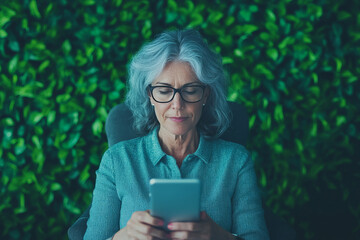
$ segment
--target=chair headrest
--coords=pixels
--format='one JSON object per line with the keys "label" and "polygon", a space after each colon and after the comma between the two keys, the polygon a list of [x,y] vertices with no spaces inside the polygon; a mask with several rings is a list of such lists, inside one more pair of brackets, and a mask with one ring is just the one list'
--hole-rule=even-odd
{"label": "chair headrest", "polygon": [[[108,116],[106,121],[105,128],[109,146],[111,146],[121,141],[127,140],[140,136],[136,132],[132,127],[133,118],[132,113],[129,109],[126,104],[122,103],[112,108]],[[232,113],[232,120],[230,126],[224,133],[220,138],[229,141],[245,145],[248,137],[249,131],[249,121],[247,113],[245,108],[241,105],[237,103],[232,102],[228,102],[230,109]]]}

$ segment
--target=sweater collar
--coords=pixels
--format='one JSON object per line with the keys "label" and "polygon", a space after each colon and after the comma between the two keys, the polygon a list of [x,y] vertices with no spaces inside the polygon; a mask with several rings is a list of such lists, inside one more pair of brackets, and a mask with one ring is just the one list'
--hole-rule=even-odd
{"label": "sweater collar", "polygon": [[[147,149],[148,153],[148,156],[152,157],[151,158],[151,160],[154,166],[158,164],[161,159],[166,156],[166,154],[162,149],[159,140],[158,135],[159,127],[158,127],[154,129],[146,136]],[[203,134],[200,134],[199,146],[198,147],[196,151],[192,154],[190,154],[199,158],[205,163],[209,163],[212,148],[211,144],[211,140],[205,138]]]}

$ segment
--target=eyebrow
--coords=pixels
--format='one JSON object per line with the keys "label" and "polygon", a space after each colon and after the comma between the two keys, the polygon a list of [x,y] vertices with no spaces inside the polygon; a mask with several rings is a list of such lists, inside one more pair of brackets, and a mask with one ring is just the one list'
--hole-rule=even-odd
{"label": "eyebrow", "polygon": [[[189,82],[191,83],[187,83],[182,86],[183,88],[183,86],[194,85],[192,84],[197,85],[202,85],[202,83],[200,82]],[[168,83],[160,82],[158,82],[153,85],[164,85],[172,87],[172,85]]]}
{"label": "eyebrow", "polygon": [[172,85],[168,83],[158,82],[153,85],[165,85],[170,86]]}

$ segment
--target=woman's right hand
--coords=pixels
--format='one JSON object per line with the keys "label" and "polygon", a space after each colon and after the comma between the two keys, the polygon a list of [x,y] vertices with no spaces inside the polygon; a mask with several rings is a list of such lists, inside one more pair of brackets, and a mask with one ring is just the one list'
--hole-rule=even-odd
{"label": "woman's right hand", "polygon": [[140,240],[144,239],[149,240],[153,239],[154,240],[168,239],[165,231],[155,227],[161,227],[165,223],[161,219],[153,217],[150,215],[149,211],[138,211],[133,213],[130,219],[125,227],[119,231],[114,235],[113,240]]}

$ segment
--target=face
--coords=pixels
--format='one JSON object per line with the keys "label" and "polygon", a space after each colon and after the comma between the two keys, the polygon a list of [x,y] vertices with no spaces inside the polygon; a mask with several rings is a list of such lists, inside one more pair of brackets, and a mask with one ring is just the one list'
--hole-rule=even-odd
{"label": "face", "polygon": [[[184,135],[193,131],[196,131],[196,126],[201,116],[202,112],[203,104],[205,104],[208,96],[208,90],[206,87],[203,98],[199,102],[193,103],[184,102],[179,93],[176,93],[172,101],[165,103],[158,103],[149,95],[151,103],[154,105],[156,116],[160,124],[160,133],[165,133],[175,135]],[[152,82],[151,86],[170,86],[178,89],[186,85],[203,85],[198,79],[188,63],[180,62],[172,62],[167,64],[161,74]]]}

